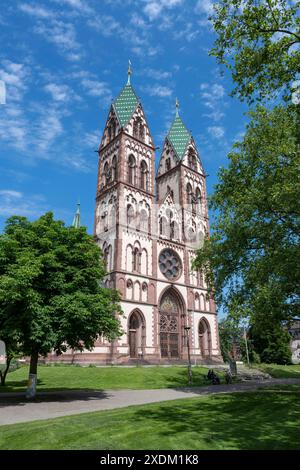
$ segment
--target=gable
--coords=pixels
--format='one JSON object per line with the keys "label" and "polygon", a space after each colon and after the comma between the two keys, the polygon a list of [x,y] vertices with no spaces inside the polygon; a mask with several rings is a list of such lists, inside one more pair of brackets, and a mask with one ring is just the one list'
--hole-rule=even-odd
{"label": "gable", "polygon": [[[157,171],[157,176],[160,176],[168,171],[178,165],[179,161],[179,160],[170,141],[166,137],[164,144],[163,151],[161,155]],[[167,163],[168,158],[169,159],[169,163],[167,165]],[[168,170],[168,165],[170,165],[170,167]]]}
{"label": "gable", "polygon": [[192,137],[191,137],[187,145],[184,153],[182,158],[182,162],[185,166],[190,168],[191,167],[191,163],[189,158],[191,154],[195,156],[196,168],[191,168],[198,173],[203,173],[203,168],[202,163],[200,159],[200,156],[197,149],[194,141]]}
{"label": "gable", "polygon": [[137,107],[134,111],[129,120],[124,128],[125,132],[130,135],[134,137],[134,125],[138,120],[143,127],[144,127],[144,139],[140,140],[150,146],[154,147],[153,139],[151,135],[151,134],[145,114],[142,106],[140,102]]}
{"label": "gable", "polygon": [[121,128],[116,114],[114,109],[112,105],[111,105],[109,113],[106,122],[101,141],[100,146],[100,148],[104,147],[113,138],[112,135],[109,135],[109,128],[112,123],[114,124],[114,134],[116,135],[120,132]]}

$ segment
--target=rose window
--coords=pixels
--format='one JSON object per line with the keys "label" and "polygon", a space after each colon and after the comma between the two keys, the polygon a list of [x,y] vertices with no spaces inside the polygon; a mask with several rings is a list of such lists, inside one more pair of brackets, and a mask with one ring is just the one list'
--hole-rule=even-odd
{"label": "rose window", "polygon": [[159,258],[159,266],[162,273],[166,278],[170,280],[174,280],[178,278],[182,272],[182,268],[181,261],[179,257],[176,252],[170,249],[165,249],[160,253]]}

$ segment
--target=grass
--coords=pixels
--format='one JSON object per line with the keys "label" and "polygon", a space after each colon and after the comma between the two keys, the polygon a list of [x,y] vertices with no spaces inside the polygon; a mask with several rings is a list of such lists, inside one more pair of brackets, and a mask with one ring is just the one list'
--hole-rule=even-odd
{"label": "grass", "polygon": [[[38,391],[61,390],[91,390],[114,389],[152,389],[181,387],[188,386],[188,381],[187,368],[180,366],[162,367],[158,366],[150,367],[119,367],[115,366],[109,367],[81,367],[69,365],[53,366],[46,366],[40,365],[38,368]],[[24,366],[19,369],[8,374],[5,387],[0,387],[0,392],[21,392],[25,390],[27,384],[28,372],[28,367]],[[203,377],[207,375],[208,369],[201,367],[193,367],[193,386],[200,386],[209,384]],[[217,373],[221,378],[224,377],[224,373]]]}
{"label": "grass", "polygon": [[267,449],[299,449],[300,387],[293,389],[261,391],[253,393],[226,394],[179,400],[148,405],[130,407],[119,410],[97,412],[22,424],[1,426],[0,449],[14,450],[21,449],[93,449],[97,450],[142,449],[202,450]]}
{"label": "grass", "polygon": [[252,366],[264,372],[269,373],[272,377],[277,378],[299,378],[300,380],[300,364],[294,365],[288,365],[268,364],[256,364]]}

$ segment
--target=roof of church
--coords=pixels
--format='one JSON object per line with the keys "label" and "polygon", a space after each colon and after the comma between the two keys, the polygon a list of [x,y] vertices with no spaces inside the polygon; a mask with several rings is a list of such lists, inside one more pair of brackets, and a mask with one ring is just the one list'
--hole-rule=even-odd
{"label": "roof of church", "polygon": [[181,159],[185,152],[187,146],[191,138],[191,134],[186,128],[183,122],[177,113],[175,119],[167,136],[173,147],[176,153],[178,158]]}
{"label": "roof of church", "polygon": [[139,101],[137,97],[133,88],[130,83],[127,83],[117,98],[114,100],[113,105],[115,111],[121,126],[124,127],[127,123],[131,117],[138,105]]}

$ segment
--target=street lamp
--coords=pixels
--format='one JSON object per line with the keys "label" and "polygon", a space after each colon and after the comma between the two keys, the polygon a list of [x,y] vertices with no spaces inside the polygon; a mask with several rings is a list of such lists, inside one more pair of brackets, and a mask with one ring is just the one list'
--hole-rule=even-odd
{"label": "street lamp", "polygon": [[192,385],[192,370],[190,354],[190,349],[189,336],[189,332],[190,328],[189,326],[185,326],[184,329],[186,332],[187,341],[188,359],[188,377],[189,385]]}

